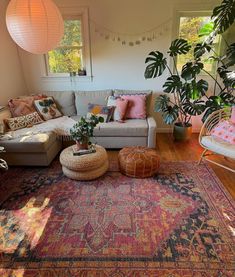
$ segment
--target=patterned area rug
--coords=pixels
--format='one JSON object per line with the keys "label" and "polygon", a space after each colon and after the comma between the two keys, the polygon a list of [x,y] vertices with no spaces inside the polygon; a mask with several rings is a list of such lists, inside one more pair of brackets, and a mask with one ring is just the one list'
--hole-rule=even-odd
{"label": "patterned area rug", "polygon": [[44,277],[181,277],[233,277],[235,271],[234,240],[235,232],[234,211],[234,202],[224,190],[220,182],[210,168],[206,165],[197,166],[195,162],[176,162],[162,163],[159,174],[153,178],[143,179],[136,179],[125,177],[115,170],[116,166],[112,164],[112,169],[104,176],[95,181],[81,182],[70,180],[63,176],[59,162],[55,161],[49,168],[14,168],[0,175],[0,276]]}

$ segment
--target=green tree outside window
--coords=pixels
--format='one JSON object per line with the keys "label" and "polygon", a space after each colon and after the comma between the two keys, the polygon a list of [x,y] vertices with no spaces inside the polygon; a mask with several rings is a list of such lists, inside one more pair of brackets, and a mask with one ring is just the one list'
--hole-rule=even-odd
{"label": "green tree outside window", "polygon": [[48,61],[49,73],[62,73],[77,72],[83,68],[82,60],[83,52],[82,35],[81,28],[82,30],[81,24],[81,20],[64,20],[64,35],[61,41],[59,46],[53,50],[48,52]]}

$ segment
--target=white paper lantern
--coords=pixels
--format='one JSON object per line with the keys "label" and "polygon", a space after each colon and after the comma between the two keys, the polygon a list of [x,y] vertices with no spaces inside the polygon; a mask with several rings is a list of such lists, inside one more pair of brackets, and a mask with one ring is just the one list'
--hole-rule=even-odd
{"label": "white paper lantern", "polygon": [[64,24],[63,19],[59,10],[52,0],[11,0],[7,8],[6,15],[6,20],[7,28],[12,38],[16,43],[18,45],[25,50],[31,53],[38,54],[43,54],[56,47],[59,43],[62,38],[64,31]]}

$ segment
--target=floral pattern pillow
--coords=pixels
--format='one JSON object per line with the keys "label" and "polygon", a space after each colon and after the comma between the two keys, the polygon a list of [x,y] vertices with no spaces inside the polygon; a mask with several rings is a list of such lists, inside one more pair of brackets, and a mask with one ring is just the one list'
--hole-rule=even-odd
{"label": "floral pattern pillow", "polygon": [[12,117],[17,117],[29,114],[35,112],[36,112],[36,110],[34,106],[34,101],[37,100],[45,98],[46,96],[40,94],[38,95],[34,95],[21,97],[13,99],[11,99],[8,101],[8,105],[12,115]]}
{"label": "floral pattern pillow", "polygon": [[55,101],[54,101],[53,97],[49,97],[38,100],[35,100],[34,103],[36,109],[43,119],[47,121],[48,120],[60,117],[63,115],[59,110],[56,105]]}
{"label": "floral pattern pillow", "polygon": [[43,122],[43,121],[37,112],[35,112],[30,114],[18,117],[11,118],[7,119],[5,119],[5,123],[6,123],[9,129],[13,131],[16,130],[28,127],[32,127],[32,126]]}
{"label": "floral pattern pillow", "polygon": [[231,122],[228,120],[221,120],[211,131],[211,135],[216,138],[219,138],[223,140],[232,144],[235,144],[235,125]]}

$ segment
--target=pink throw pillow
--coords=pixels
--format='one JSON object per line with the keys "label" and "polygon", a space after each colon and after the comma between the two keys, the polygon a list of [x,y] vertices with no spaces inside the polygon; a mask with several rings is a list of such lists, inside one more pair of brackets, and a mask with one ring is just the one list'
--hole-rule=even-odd
{"label": "pink throw pillow", "polygon": [[128,100],[128,106],[126,116],[126,118],[135,119],[145,119],[146,117],[146,95],[140,94],[138,95],[122,95],[121,98],[127,100]]}
{"label": "pink throw pillow", "polygon": [[12,99],[8,101],[8,105],[12,115],[12,117],[17,117],[29,114],[35,112],[36,112],[36,110],[34,106],[34,102],[35,100],[39,100],[44,98],[47,96],[41,95],[34,95],[30,96],[26,96],[21,98]]}
{"label": "pink throw pillow", "polygon": [[127,99],[117,98],[116,101],[116,108],[118,112],[119,117],[118,121],[123,121],[125,119],[128,107],[128,105],[129,101]]}
{"label": "pink throw pillow", "polygon": [[233,124],[235,124],[235,106],[232,107],[231,119],[230,119]]}
{"label": "pink throw pillow", "polygon": [[235,144],[235,125],[233,124],[229,121],[225,120],[221,120],[211,131],[211,135],[216,138],[219,138],[223,140],[232,144]]}

